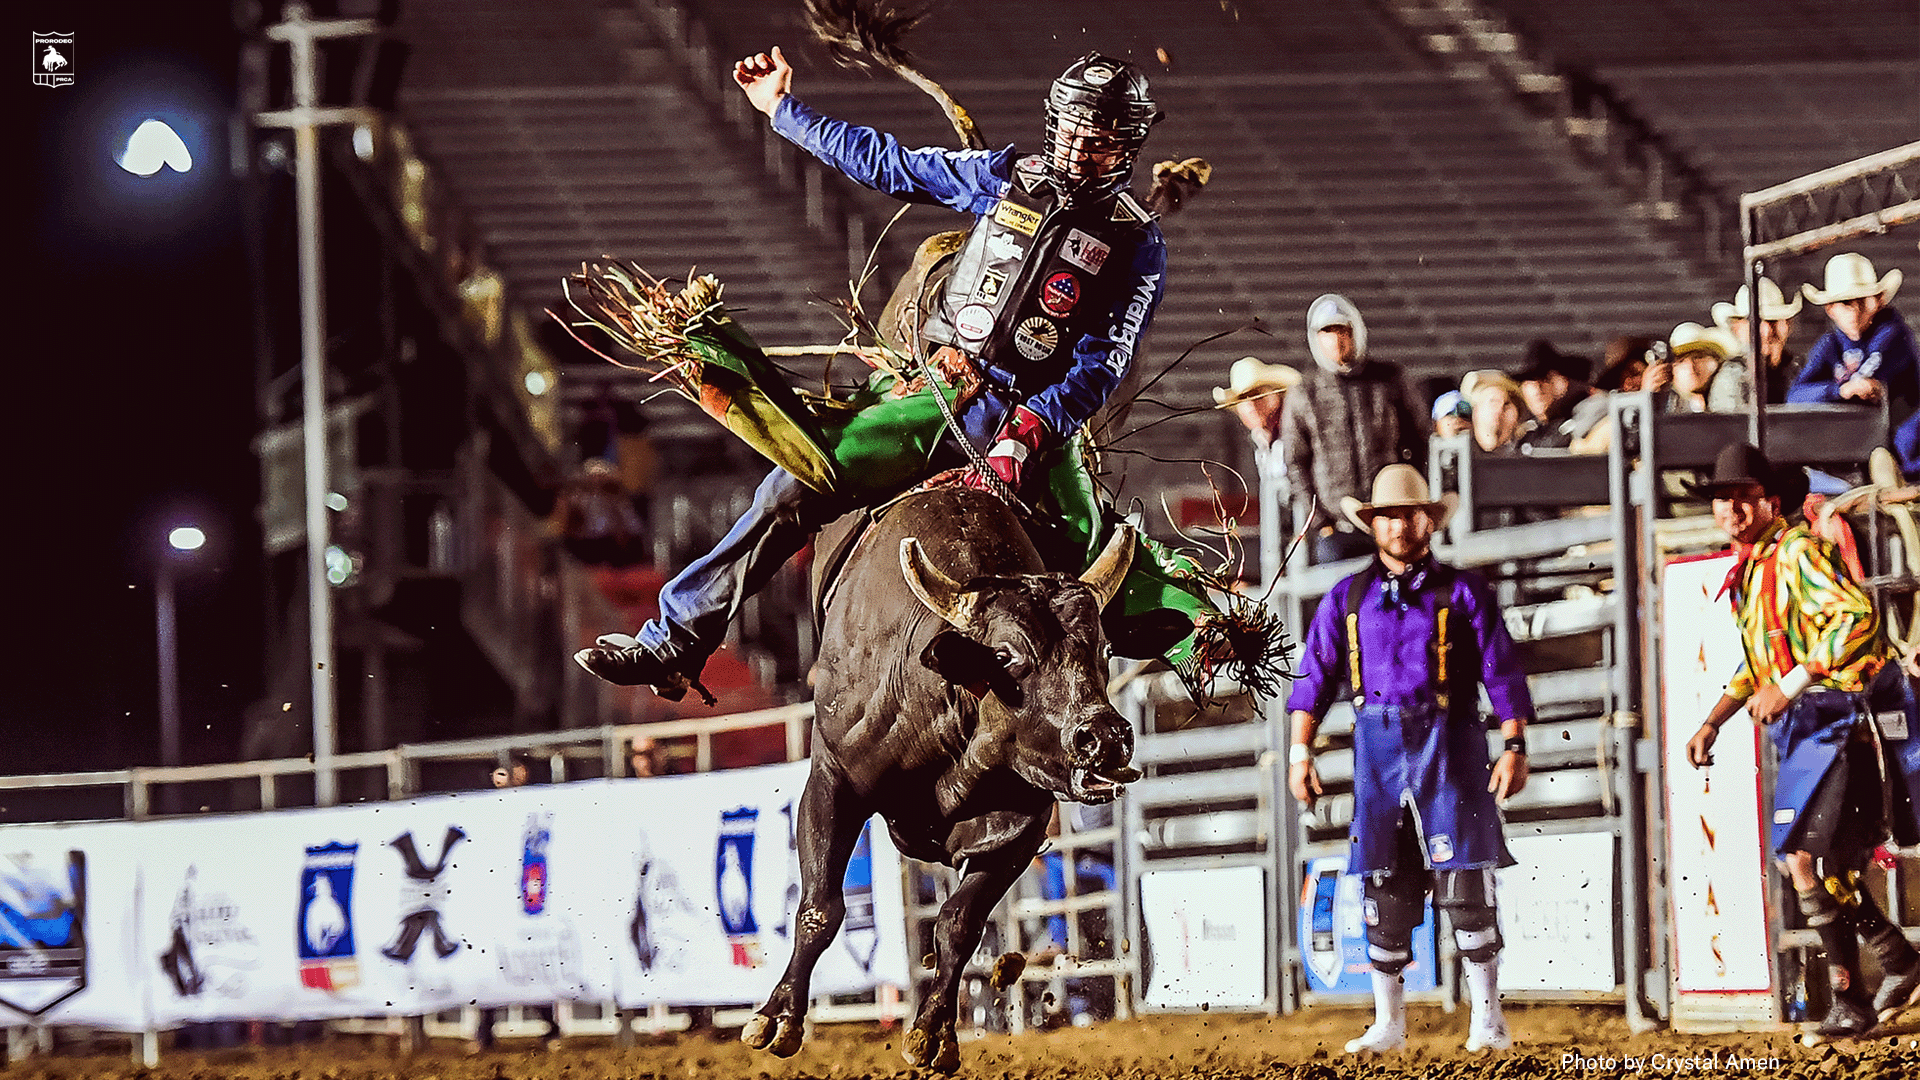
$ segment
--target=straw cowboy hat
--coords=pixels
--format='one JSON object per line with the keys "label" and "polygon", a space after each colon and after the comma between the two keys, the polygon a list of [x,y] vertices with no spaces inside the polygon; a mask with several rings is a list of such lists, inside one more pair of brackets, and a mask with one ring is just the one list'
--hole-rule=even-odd
{"label": "straw cowboy hat", "polygon": [[1520,385],[1500,369],[1479,369],[1467,373],[1462,379],[1460,392],[1470,403],[1478,391],[1490,386],[1497,386],[1515,402],[1522,401]]}
{"label": "straw cowboy hat", "polygon": [[[1801,311],[1802,299],[1797,293],[1790,303],[1786,302],[1780,286],[1769,278],[1762,277],[1759,281],[1760,311],[1759,316],[1762,321],[1784,320],[1794,318]],[[1749,293],[1747,285],[1741,285],[1732,302],[1717,302],[1712,306],[1711,313],[1715,324],[1723,329],[1729,328],[1732,320],[1747,318],[1749,308]]]}
{"label": "straw cowboy hat", "polygon": [[1703,351],[1710,352],[1718,359],[1725,360],[1730,353],[1725,332],[1715,328],[1707,328],[1696,322],[1689,321],[1678,324],[1669,336],[1668,341],[1673,356],[1677,357],[1690,352]]}
{"label": "straw cowboy hat", "polygon": [[1829,259],[1825,268],[1825,290],[1817,290],[1809,283],[1802,285],[1802,293],[1817,306],[1877,295],[1881,296],[1883,303],[1891,303],[1903,280],[1903,272],[1895,267],[1876,280],[1873,264],[1865,257],[1856,253],[1842,253]]}
{"label": "straw cowboy hat", "polygon": [[1228,387],[1214,387],[1213,394],[1217,408],[1228,408],[1243,401],[1288,391],[1299,383],[1302,377],[1299,371],[1287,365],[1266,363],[1255,357],[1249,356],[1236,361],[1231,367]]}
{"label": "straw cowboy hat", "polygon": [[1385,467],[1374,478],[1370,501],[1364,503],[1351,496],[1342,497],[1341,504],[1344,514],[1364,532],[1371,532],[1370,522],[1375,513],[1382,510],[1409,508],[1424,509],[1433,517],[1435,530],[1444,529],[1458,505],[1458,493],[1445,493],[1437,500],[1431,499],[1426,479],[1411,465],[1396,462]]}

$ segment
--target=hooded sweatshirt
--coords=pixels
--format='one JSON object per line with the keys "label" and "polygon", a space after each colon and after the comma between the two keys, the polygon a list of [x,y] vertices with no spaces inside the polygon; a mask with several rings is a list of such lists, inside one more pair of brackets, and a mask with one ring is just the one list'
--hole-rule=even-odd
{"label": "hooded sweatshirt", "polygon": [[[1420,418],[1425,411],[1412,409],[1400,367],[1366,356],[1366,326],[1357,308],[1343,296],[1326,293],[1308,307],[1307,342],[1316,365],[1287,396],[1282,416],[1282,434],[1290,485],[1297,505],[1317,500],[1316,522],[1339,521],[1332,510],[1343,496],[1366,497],[1375,475],[1388,464],[1403,462],[1425,470],[1426,437]],[[1322,349],[1317,332],[1332,325],[1348,325],[1354,337],[1355,355],[1344,368]]]}

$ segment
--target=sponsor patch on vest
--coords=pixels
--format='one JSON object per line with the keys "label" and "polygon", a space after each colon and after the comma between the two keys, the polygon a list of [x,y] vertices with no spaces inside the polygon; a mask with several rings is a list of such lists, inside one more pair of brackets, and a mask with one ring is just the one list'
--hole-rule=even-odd
{"label": "sponsor patch on vest", "polygon": [[1034,235],[1042,220],[1042,214],[1038,211],[1004,200],[998,204],[993,217],[994,221],[1029,236]]}
{"label": "sponsor patch on vest", "polygon": [[1431,861],[1436,864],[1451,861],[1454,857],[1455,852],[1449,835],[1439,834],[1431,838],[1430,843]]}
{"label": "sponsor patch on vest", "polygon": [[1070,231],[1061,248],[1062,258],[1094,275],[1100,272],[1110,251],[1110,246],[1075,228]]}
{"label": "sponsor patch on vest", "polygon": [[956,332],[963,340],[974,341],[984,340],[991,332],[993,324],[992,310],[983,304],[970,304],[961,308],[953,320]]}
{"label": "sponsor patch on vest", "polygon": [[1015,347],[1026,360],[1038,362],[1050,356],[1058,346],[1060,336],[1057,324],[1047,318],[1035,316],[1022,321],[1016,328],[1014,338]]}
{"label": "sponsor patch on vest", "polygon": [[1061,271],[1053,274],[1044,282],[1040,297],[1041,306],[1050,314],[1063,317],[1069,314],[1079,301],[1081,294],[1080,282],[1072,272]]}
{"label": "sponsor patch on vest", "polygon": [[986,252],[994,261],[1003,263],[1019,261],[1024,255],[1025,250],[1016,237],[1003,232],[997,231],[989,235],[985,243]]}
{"label": "sponsor patch on vest", "polygon": [[992,270],[983,270],[981,279],[976,288],[972,299],[978,303],[991,306],[997,303],[1007,278],[1005,273]]}
{"label": "sponsor patch on vest", "polygon": [[1773,824],[1788,824],[1792,822],[1796,815],[1796,811],[1792,808],[1783,808],[1776,811],[1773,817]]}

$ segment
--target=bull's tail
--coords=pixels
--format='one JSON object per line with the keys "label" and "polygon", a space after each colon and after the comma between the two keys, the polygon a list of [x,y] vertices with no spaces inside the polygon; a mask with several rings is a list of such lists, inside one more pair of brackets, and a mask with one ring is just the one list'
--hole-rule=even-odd
{"label": "bull's tail", "polygon": [[885,67],[936,100],[962,142],[969,149],[986,149],[986,143],[968,112],[939,84],[920,72],[904,45],[904,37],[925,18],[926,10],[894,11],[880,3],[863,0],[806,0],[805,9],[809,29],[835,60],[845,66],[869,70]]}

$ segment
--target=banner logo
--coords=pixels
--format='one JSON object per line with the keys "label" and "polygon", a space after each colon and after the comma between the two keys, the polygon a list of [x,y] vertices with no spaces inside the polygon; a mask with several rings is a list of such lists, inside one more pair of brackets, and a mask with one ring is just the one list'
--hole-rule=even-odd
{"label": "banner logo", "polygon": [[547,849],[551,839],[551,814],[529,814],[523,835],[522,863],[520,881],[520,895],[523,912],[529,915],[539,914],[545,910],[548,895],[549,879]]}
{"label": "banner logo", "polygon": [[419,854],[411,830],[389,843],[399,854],[405,865],[407,881],[401,886],[399,907],[405,911],[394,939],[381,949],[383,955],[397,962],[410,963],[422,936],[431,935],[434,953],[443,960],[451,956],[461,948],[461,942],[446,933],[441,910],[450,890],[438,879],[447,867],[449,854],[467,836],[459,827],[450,825],[446,831],[437,861],[429,866]]}
{"label": "banner logo", "polygon": [[358,967],[352,928],[352,909],[354,866],[358,844],[333,843],[307,847],[300,885],[298,956],[303,987],[332,992],[346,990],[358,984]]}
{"label": "banner logo", "polygon": [[44,33],[32,32],[32,80],[35,85],[54,87],[74,85],[74,37],[72,33]]}
{"label": "banner logo", "polygon": [[238,998],[248,991],[245,973],[258,968],[258,943],[252,929],[243,922],[238,905],[224,893],[199,894],[194,886],[198,867],[189,865],[170,916],[171,940],[169,949],[158,957],[161,969],[180,997],[196,997],[209,990],[222,997]]}
{"label": "banner logo", "polygon": [[741,807],[734,810],[722,812],[716,855],[716,894],[719,900],[719,915],[731,948],[731,963],[738,967],[756,968],[762,963],[759,930],[754,914],[753,857],[758,808]]}
{"label": "banner logo", "polygon": [[87,986],[87,950],[85,936],[86,871],[84,852],[68,850],[63,864],[41,869],[27,853],[0,856],[0,1003],[28,1016],[38,1017]]}
{"label": "banner logo", "polygon": [[870,973],[879,947],[880,936],[875,912],[872,843],[872,822],[868,821],[862,828],[843,879],[843,893],[845,908],[842,936],[846,947],[862,971]]}

